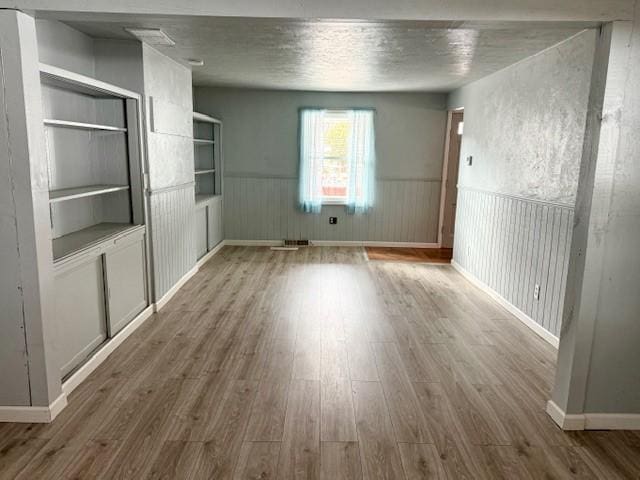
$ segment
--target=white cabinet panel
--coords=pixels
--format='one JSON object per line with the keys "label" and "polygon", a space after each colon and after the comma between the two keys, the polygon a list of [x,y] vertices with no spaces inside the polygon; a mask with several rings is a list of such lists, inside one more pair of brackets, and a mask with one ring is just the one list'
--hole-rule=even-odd
{"label": "white cabinet panel", "polygon": [[57,274],[55,280],[55,311],[56,317],[57,355],[61,376],[65,376],[88,357],[106,338],[106,319],[102,257],[98,256],[90,258],[86,261],[73,266]]}
{"label": "white cabinet panel", "polygon": [[118,245],[105,253],[105,259],[108,305],[108,333],[111,338],[146,307],[148,303],[147,297],[144,237],[137,237],[132,240],[122,239],[123,245]]}
{"label": "white cabinet panel", "polygon": [[208,250],[208,244],[207,237],[208,233],[207,228],[207,214],[208,206],[202,206],[196,209],[196,251],[198,259],[205,255]]}
{"label": "white cabinet panel", "polygon": [[222,196],[216,196],[210,203],[208,207],[208,249],[211,250],[222,241],[223,237],[222,224]]}

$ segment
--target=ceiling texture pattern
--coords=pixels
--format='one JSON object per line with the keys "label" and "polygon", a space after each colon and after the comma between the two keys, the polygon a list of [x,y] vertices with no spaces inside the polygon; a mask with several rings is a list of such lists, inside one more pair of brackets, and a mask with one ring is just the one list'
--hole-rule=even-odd
{"label": "ceiling texture pattern", "polygon": [[198,86],[224,86],[292,90],[337,91],[449,91],[485,76],[548,48],[595,24],[580,22],[512,22],[490,23],[482,22],[309,20],[260,18],[124,15],[81,15],[65,14],[61,19],[71,26],[93,37],[128,39],[134,38],[124,29],[132,27],[160,28],[176,42],[176,46],[155,48],[182,63],[191,58],[204,59],[204,66],[192,68],[194,84]]}

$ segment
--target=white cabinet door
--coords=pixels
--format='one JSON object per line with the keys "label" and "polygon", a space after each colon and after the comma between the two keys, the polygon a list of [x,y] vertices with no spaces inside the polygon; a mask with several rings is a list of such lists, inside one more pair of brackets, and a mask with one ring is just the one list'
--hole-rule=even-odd
{"label": "white cabinet door", "polygon": [[55,280],[56,352],[62,378],[68,375],[72,370],[86,359],[96,348],[106,340],[106,313],[105,308],[103,266],[101,256],[95,256],[56,274]]}
{"label": "white cabinet door", "polygon": [[208,208],[208,249],[211,250],[222,241],[223,237],[222,226],[222,196],[218,196],[212,200]]}
{"label": "white cabinet door", "polygon": [[207,228],[208,221],[207,216],[208,206],[201,206],[196,209],[196,226],[195,237],[197,258],[199,259],[207,253],[208,249],[208,226]]}
{"label": "white cabinet door", "polygon": [[117,245],[105,253],[105,260],[108,308],[108,333],[111,338],[143,310],[145,309],[148,303],[147,297],[144,235],[130,239],[123,239],[121,245]]}

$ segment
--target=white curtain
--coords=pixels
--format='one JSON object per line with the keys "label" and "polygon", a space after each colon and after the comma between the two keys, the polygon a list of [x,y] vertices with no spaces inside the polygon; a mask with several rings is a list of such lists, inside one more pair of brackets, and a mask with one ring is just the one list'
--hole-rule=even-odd
{"label": "white curtain", "polygon": [[312,213],[319,213],[322,205],[322,164],[324,152],[324,133],[323,124],[324,110],[318,109],[300,109],[300,116],[299,145],[300,150],[299,169],[299,207],[303,212]]}
{"label": "white curtain", "polygon": [[349,185],[347,191],[347,202],[346,209],[348,213],[363,213],[373,206],[375,189],[375,145],[374,110],[354,110],[349,113],[352,117],[352,130],[349,145]]}

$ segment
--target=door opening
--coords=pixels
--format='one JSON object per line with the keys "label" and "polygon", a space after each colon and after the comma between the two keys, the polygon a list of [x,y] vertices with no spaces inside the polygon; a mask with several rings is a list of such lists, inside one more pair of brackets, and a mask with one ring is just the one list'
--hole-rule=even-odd
{"label": "door opening", "polygon": [[457,195],[457,187],[460,158],[460,148],[464,125],[463,120],[463,110],[449,111],[445,144],[445,153],[443,165],[438,238],[438,242],[441,248],[453,248]]}

